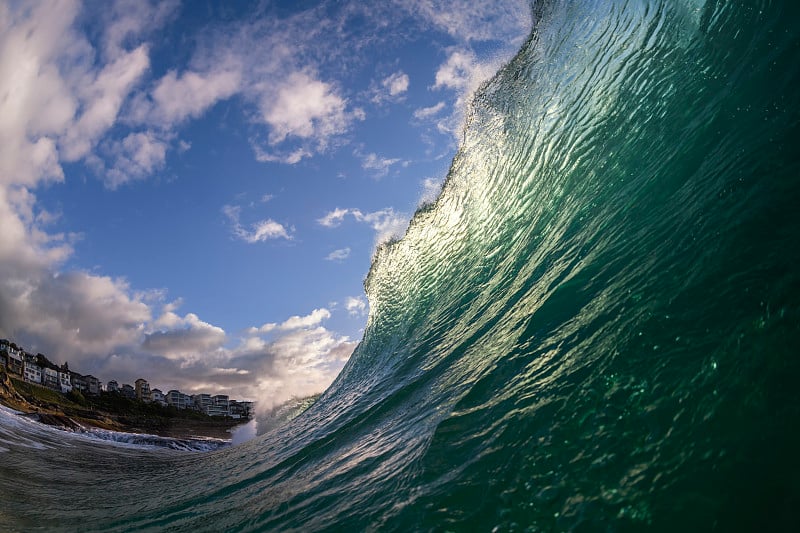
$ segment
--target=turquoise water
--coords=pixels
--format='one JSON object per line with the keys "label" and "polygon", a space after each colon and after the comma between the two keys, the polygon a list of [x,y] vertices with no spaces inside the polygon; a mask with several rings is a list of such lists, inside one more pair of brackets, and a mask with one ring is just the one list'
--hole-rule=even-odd
{"label": "turquoise water", "polygon": [[371,309],[364,337],[341,375],[309,410],[283,427],[239,446],[201,454],[161,450],[142,451],[40,434],[37,429],[10,427],[0,445],[0,530],[303,531],[418,530],[489,531],[733,531],[795,530],[800,522],[800,359],[800,27],[796,2],[629,1],[544,2],[533,6],[537,23],[520,53],[475,97],[462,143],[439,200],[416,214],[404,239],[380,248],[365,283]]}

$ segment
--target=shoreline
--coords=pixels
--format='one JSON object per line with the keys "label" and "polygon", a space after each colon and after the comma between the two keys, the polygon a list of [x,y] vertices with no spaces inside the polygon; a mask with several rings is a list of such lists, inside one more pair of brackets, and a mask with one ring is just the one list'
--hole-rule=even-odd
{"label": "shoreline", "polygon": [[[17,390],[10,376],[0,368],[0,404],[18,412],[23,416],[43,424],[67,430],[74,430],[84,428],[93,428],[126,433],[145,434],[177,439],[200,438],[213,438],[231,441],[233,429],[251,421],[248,419],[236,419],[211,417],[159,416],[136,413],[111,413],[88,406],[65,405],[68,401],[65,396],[63,402],[44,401],[33,394],[26,394]],[[50,393],[62,394],[34,384],[26,384]]]}

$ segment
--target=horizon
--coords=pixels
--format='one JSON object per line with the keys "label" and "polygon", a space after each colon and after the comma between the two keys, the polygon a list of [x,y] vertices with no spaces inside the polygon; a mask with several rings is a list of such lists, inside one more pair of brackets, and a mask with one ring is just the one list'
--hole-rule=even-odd
{"label": "horizon", "polygon": [[377,245],[402,235],[417,207],[436,198],[455,154],[471,94],[516,53],[531,28],[528,2],[507,0],[488,7],[463,1],[387,1],[373,6],[323,1],[293,5],[278,1],[249,4],[116,1],[110,5],[93,2],[30,2],[1,6],[0,92],[7,96],[0,104],[0,294],[0,335],[108,380],[129,381],[145,367],[171,389],[186,391],[214,390],[267,404],[323,392],[346,363],[362,336],[370,309],[362,287]]}

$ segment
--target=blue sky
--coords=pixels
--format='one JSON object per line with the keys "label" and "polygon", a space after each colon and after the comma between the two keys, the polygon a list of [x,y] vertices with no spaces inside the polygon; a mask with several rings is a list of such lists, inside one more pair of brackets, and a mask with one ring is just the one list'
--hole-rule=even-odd
{"label": "blue sky", "polygon": [[408,0],[373,2],[131,1],[109,2],[1,2],[0,11],[0,335],[102,379],[129,382],[144,376],[156,388],[223,393],[268,403],[321,391],[333,380],[359,340],[369,311],[362,285],[377,243],[402,233],[419,203],[434,198],[455,152],[470,94],[516,52],[529,29],[530,15],[525,1]]}

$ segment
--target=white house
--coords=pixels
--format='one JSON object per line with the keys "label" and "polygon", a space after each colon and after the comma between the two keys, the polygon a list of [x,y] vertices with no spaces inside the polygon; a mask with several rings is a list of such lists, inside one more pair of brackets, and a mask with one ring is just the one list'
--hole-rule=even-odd
{"label": "white house", "polygon": [[191,397],[194,404],[194,408],[206,414],[209,414],[209,409],[213,406],[211,395],[202,393],[200,394],[196,394]]}
{"label": "white house", "polygon": [[60,383],[59,374],[58,370],[48,367],[43,368],[42,383],[49,388],[56,389],[60,390]]}
{"label": "white house", "polygon": [[181,392],[177,390],[170,390],[165,397],[167,404],[171,405],[179,409],[186,409],[192,407],[192,398],[188,395]]}
{"label": "white house", "polygon": [[208,408],[207,413],[211,416],[230,416],[229,405],[229,397],[226,395],[216,395],[212,397],[212,405]]}
{"label": "white house", "polygon": [[23,375],[25,380],[31,382],[39,384],[43,383],[42,382],[42,368],[33,362],[25,361]]}
{"label": "white house", "polygon": [[153,403],[157,403],[161,405],[166,405],[165,395],[160,390],[156,388],[151,390],[151,400]]}
{"label": "white house", "polygon": [[71,392],[72,388],[70,371],[58,371],[58,379],[61,391],[61,392],[65,394]]}

